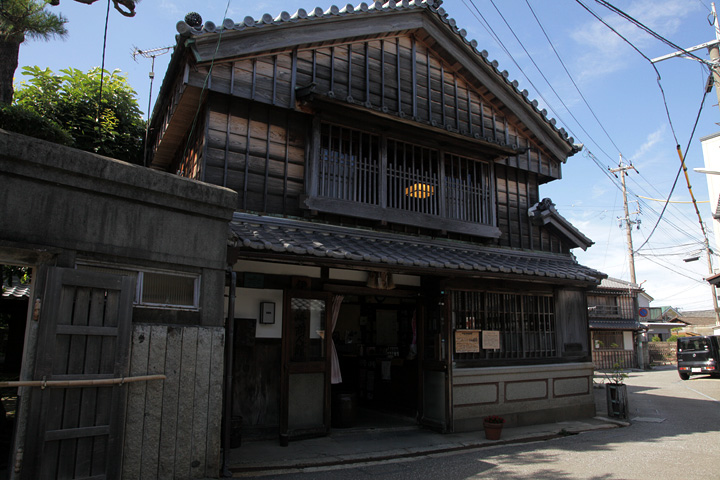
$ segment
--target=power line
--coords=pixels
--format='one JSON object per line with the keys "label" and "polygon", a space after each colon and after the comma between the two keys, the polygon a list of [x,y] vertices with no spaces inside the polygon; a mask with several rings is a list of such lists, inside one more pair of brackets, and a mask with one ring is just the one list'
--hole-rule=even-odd
{"label": "power line", "polygon": [[671,119],[668,105],[664,90],[660,82],[661,76],[656,66],[652,62],[650,58],[645,55],[642,51],[610,25],[606,22],[597,14],[593,11],[580,0],[574,0],[579,4],[594,17],[608,28],[624,41],[639,54],[648,61],[654,70],[657,76],[657,83],[661,92],[666,113],[674,139],[676,144],[678,144],[677,136]]}
{"label": "power line", "polygon": [[[499,37],[493,29],[475,4],[473,0],[462,0],[463,3],[466,7],[476,19],[490,35],[510,59],[519,70],[523,76],[534,89],[536,92],[561,123],[567,126],[569,124],[563,120],[558,113],[547,100],[525,72],[507,48],[502,42]],[[474,13],[468,4],[469,1],[475,11]]]}
{"label": "power line", "polygon": [[[562,59],[549,36],[546,31],[529,2],[529,0],[525,0],[527,5],[540,28],[567,75],[585,104],[609,140],[620,154],[621,151],[602,124],[575,81]],[[593,141],[597,146],[597,141]],[[603,152],[608,156],[607,153]]]}
{"label": "power line", "polygon": [[669,40],[654,31],[628,14],[608,2],[604,0],[594,0],[599,4],[618,14],[620,16],[624,18],[655,38],[690,57],[704,64],[712,65],[712,63],[698,57],[689,51],[683,48],[678,46]]}
{"label": "power line", "polygon": [[[680,175],[684,168],[684,164],[682,161],[667,200],[662,210],[657,222],[653,228],[651,233],[645,241],[636,251],[640,251],[649,240],[660,222],[667,207]],[[704,90],[702,100],[691,133],[685,152],[684,156],[686,156],[689,150],[692,139],[694,136],[695,132],[708,92],[707,90]],[[677,148],[680,154],[680,146],[678,143]]]}
{"label": "power line", "polygon": [[[587,131],[579,120],[575,116],[567,105],[563,100],[535,61],[533,57],[526,48],[495,3],[495,0],[489,0],[515,39],[528,57],[528,58],[535,67],[546,83],[568,113],[575,121],[579,127],[585,134],[589,138],[596,144],[601,151],[603,150],[599,145]],[[604,150],[605,155],[609,156]],[[548,107],[551,107],[547,101]]]}

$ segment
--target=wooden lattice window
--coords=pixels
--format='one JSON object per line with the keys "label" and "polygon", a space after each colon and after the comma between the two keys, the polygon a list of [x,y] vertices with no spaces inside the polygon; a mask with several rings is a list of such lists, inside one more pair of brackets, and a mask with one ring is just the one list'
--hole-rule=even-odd
{"label": "wooden lattice window", "polygon": [[480,339],[483,331],[498,331],[500,338],[500,349],[483,350],[481,341],[478,353],[455,353],[455,360],[498,359],[551,358],[558,356],[557,347],[554,302],[553,295],[512,294],[506,293],[455,291],[451,294],[451,305],[454,330],[480,330]]}
{"label": "wooden lattice window", "polygon": [[327,124],[322,124],[319,170],[319,196],[374,205],[379,205],[379,136]]}
{"label": "wooden lattice window", "polygon": [[435,215],[439,215],[440,211],[439,198],[440,168],[437,150],[422,147],[394,140],[388,140],[387,155],[388,155],[386,176],[388,184],[387,207]]}
{"label": "wooden lattice window", "polygon": [[[311,195],[322,199],[360,204],[365,208],[360,215],[372,218],[374,212],[367,209],[377,207],[393,212],[382,218],[424,225],[435,219],[444,219],[445,223],[436,227],[458,231],[467,231],[469,224],[489,226],[493,224],[492,209],[493,201],[490,163],[443,152],[432,148],[326,123],[321,123],[318,148],[316,189]],[[316,204],[318,210],[337,208],[348,211],[347,207],[337,207],[326,204]]]}

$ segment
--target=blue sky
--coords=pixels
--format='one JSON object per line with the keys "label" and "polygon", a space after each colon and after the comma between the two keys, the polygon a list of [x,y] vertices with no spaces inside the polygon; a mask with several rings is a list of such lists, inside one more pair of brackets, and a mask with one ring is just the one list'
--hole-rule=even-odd
{"label": "blue sky", "polygon": [[[493,0],[445,0],[443,7],[481,48],[526,89],[585,149],[564,165],[563,179],[541,187],[541,197],[551,197],[560,213],[596,243],[586,252],[575,249],[579,262],[621,279],[630,280],[625,230],[618,227],[618,217],[623,216],[621,191],[607,175],[607,168],[617,167],[620,153],[638,169],[626,176],[631,201],[640,201],[640,228],[632,230],[635,250],[646,241],[658,219],[664,203],[652,200],[668,197],[680,165],[674,145],[690,146],[686,159],[693,192],[698,200],[708,202],[706,177],[692,170],[703,165],[699,138],[719,131],[720,112],[715,91],[707,95],[692,142],[690,135],[701,105],[708,70],[695,60],[676,58],[657,63],[657,73],[645,57],[655,58],[675,50],[592,0],[582,1],[635,46],[642,55],[594,17],[575,0]],[[247,15],[257,19],[267,12],[276,17],[282,11],[331,7],[332,3],[311,3],[295,0],[273,1],[207,0],[203,2],[184,0],[144,0],[137,5],[137,16],[127,19],[110,8],[105,64],[107,70],[119,69],[128,74],[129,82],[138,93],[141,110],[146,111],[149,97],[151,59],[131,55],[136,47],[143,50],[175,45],[176,23],[192,10],[219,25],[225,17],[241,23]],[[710,287],[702,280],[709,274],[706,258],[688,264],[682,260],[702,249],[702,235],[692,204],[671,203],[654,233],[636,257],[637,280],[654,299],[653,306],[671,305],[685,310],[712,309]],[[101,65],[106,6],[102,0],[89,7],[70,0],[61,0],[60,7],[49,7],[69,19],[67,40],[29,41],[21,46],[19,64],[59,69],[71,66],[84,70]],[[715,39],[715,33],[708,21],[711,2],[703,0],[615,0],[610,2],[674,44],[686,48]],[[159,89],[170,55],[156,57],[153,103]],[[691,200],[682,174],[671,198],[674,203]],[[709,203],[698,204],[714,249]],[[706,49],[695,52],[701,59],[709,59]],[[24,79],[17,69],[16,83]],[[720,257],[714,256],[714,265],[720,265]]]}

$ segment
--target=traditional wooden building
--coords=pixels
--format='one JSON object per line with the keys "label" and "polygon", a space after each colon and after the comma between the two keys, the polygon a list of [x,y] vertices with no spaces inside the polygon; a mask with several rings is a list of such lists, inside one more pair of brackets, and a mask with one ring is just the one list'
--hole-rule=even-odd
{"label": "traditional wooden building", "polygon": [[[541,184],[560,179],[562,164],[580,149],[552,119],[456,25],[436,0],[404,1],[310,10],[205,24],[195,13],[178,24],[179,38],[150,125],[150,167],[237,190],[238,204],[231,224],[228,257],[234,275],[228,291],[234,311],[232,415],[242,422],[243,435],[274,435],[281,440],[327,434],[333,422],[350,424],[361,420],[350,413],[359,408],[416,418],[418,422],[447,432],[480,428],[484,415],[503,414],[511,426],[594,415],[591,353],[588,330],[586,294],[604,275],[578,264],[570,251],[593,244],[540,196]],[[333,399],[351,406],[333,409]]]}
{"label": "traditional wooden building", "polygon": [[639,321],[648,315],[650,310],[647,299],[651,299],[640,286],[633,283],[613,278],[606,278],[594,289],[588,292],[588,309],[589,323],[592,343],[593,361],[596,369],[611,369],[617,364],[624,368],[642,368],[642,333],[645,328]]}

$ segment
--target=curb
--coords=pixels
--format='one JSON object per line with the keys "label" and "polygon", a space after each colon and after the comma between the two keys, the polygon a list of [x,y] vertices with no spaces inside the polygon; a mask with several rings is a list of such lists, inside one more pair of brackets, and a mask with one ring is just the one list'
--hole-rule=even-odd
{"label": "curb", "polygon": [[264,476],[306,472],[321,469],[331,469],[335,467],[343,467],[355,465],[362,465],[401,459],[415,458],[441,454],[461,452],[469,450],[550,440],[589,431],[630,426],[630,423],[601,417],[595,417],[596,420],[604,421],[605,425],[598,425],[591,428],[562,428],[558,433],[542,433],[521,437],[495,441],[482,441],[453,445],[421,447],[410,450],[403,449],[392,452],[384,452],[376,454],[366,454],[361,457],[345,458],[314,462],[306,462],[290,465],[246,466],[229,467],[233,478],[240,478],[252,476]]}

